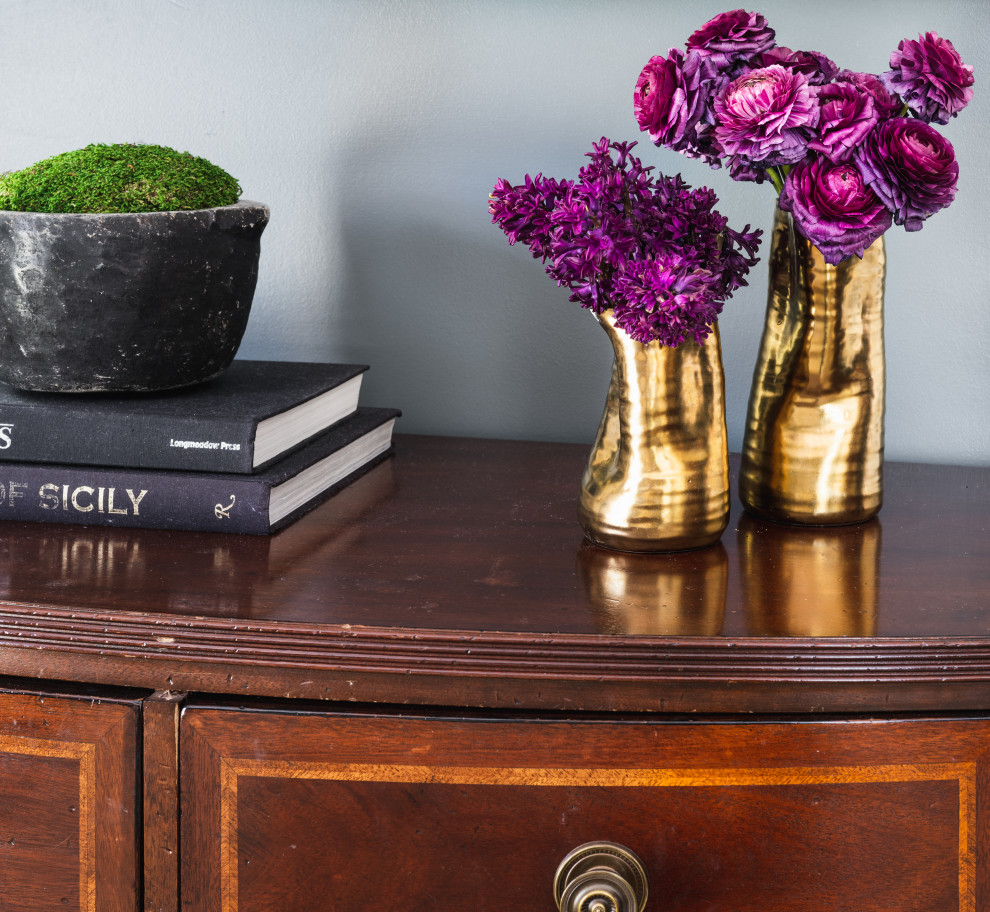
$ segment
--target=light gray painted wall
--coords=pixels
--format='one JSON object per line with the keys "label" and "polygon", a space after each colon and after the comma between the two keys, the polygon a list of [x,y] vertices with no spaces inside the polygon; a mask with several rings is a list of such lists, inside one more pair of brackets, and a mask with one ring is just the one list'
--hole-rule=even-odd
{"label": "light gray painted wall", "polygon": [[[637,138],[631,95],[640,67],[729,5],[651,0],[0,0],[0,170],[11,170],[92,142],[158,142],[210,158],[239,178],[246,197],[269,203],[273,217],[264,239],[261,275],[242,357],[299,360],[361,360],[371,364],[364,401],[403,408],[402,431],[591,442],[600,415],[612,356],[604,335],[520,247],[510,249],[487,215],[487,194],[498,176],[518,182],[527,171],[572,177],[597,137]],[[887,458],[990,464],[990,336],[987,223],[990,206],[990,4],[985,0],[838,0],[767,0],[759,6],[786,46],[820,50],[847,68],[881,72],[899,40],[931,29],[951,39],[976,72],[976,100],[944,130],[956,149],[962,172],[958,199],[917,234],[889,231],[886,336],[888,365]],[[760,264],[750,285],[731,301],[721,319],[731,447],[738,449],[765,301],[766,267]],[[647,162],[715,189],[731,224],[770,227],[773,202],[770,188],[742,184],[646,142],[638,150]]]}

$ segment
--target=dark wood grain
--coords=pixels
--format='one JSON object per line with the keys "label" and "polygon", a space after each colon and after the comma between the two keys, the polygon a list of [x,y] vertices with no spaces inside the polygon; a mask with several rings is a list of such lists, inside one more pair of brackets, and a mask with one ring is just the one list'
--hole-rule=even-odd
{"label": "dark wood grain", "polygon": [[[147,911],[345,908],[551,908],[550,883],[558,860],[579,842],[603,838],[627,844],[644,858],[655,886],[649,910],[850,908],[862,912],[981,912],[987,889],[990,671],[990,469],[889,464],[881,519],[859,526],[821,530],[771,525],[737,513],[717,547],[679,555],[632,556],[584,544],[574,508],[585,447],[400,436],[397,455],[285,531],[271,538],[0,523],[0,674],[48,680],[0,692],[0,851],[4,912],[53,908],[134,909],[143,897]],[[71,842],[83,768],[66,744],[91,752],[100,825],[91,840]],[[107,684],[147,689],[109,695]],[[198,695],[180,708],[179,691]]]}
{"label": "dark wood grain", "polygon": [[336,908],[551,909],[553,870],[569,850],[589,840],[611,840],[631,847],[643,860],[651,880],[650,912],[706,909],[787,910],[857,909],[866,912],[977,912],[976,891],[986,889],[986,810],[988,720],[977,719],[810,723],[790,720],[712,723],[621,718],[614,720],[410,717],[387,715],[242,712],[190,707],[183,716],[183,830],[184,910],[210,912],[312,909],[331,896]]}
{"label": "dark wood grain", "polygon": [[64,696],[8,690],[0,684],[0,907],[6,912],[137,912],[140,893],[138,855],[137,750],[138,709],[136,701],[97,695]]}
{"label": "dark wood grain", "polygon": [[675,555],[626,555],[586,545],[574,515],[585,448],[572,445],[400,436],[396,455],[293,526],[270,538],[0,523],[0,672],[174,690],[379,702],[629,711],[782,712],[978,709],[990,707],[990,469],[888,463],[885,505],[879,519],[859,526],[822,529],[772,525],[735,512],[723,540],[711,549]]}
{"label": "dark wood grain", "polygon": [[179,833],[178,828],[180,772],[179,767],[179,716],[184,695],[171,692],[156,692],[142,701],[143,840],[143,912],[179,912]]}

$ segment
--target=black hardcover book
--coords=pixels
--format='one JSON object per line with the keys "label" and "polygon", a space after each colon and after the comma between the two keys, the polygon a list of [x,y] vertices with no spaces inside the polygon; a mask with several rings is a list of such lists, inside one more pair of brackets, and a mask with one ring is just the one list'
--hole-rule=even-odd
{"label": "black hardcover book", "polygon": [[354,414],[263,471],[254,474],[186,472],[165,470],[125,469],[55,464],[9,463],[0,467],[0,519],[8,520],[256,534],[267,534],[286,526],[378,463],[391,452],[394,421],[401,413],[394,409],[359,407]]}
{"label": "black hardcover book", "polygon": [[24,392],[0,384],[0,460],[220,472],[254,473],[355,411],[366,365],[235,360],[228,370],[213,381],[185,389],[152,394],[61,394]]}

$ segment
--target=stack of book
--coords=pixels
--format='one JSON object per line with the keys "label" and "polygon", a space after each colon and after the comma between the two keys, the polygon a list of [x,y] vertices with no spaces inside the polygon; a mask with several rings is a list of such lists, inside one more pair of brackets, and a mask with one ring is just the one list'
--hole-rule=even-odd
{"label": "stack of book", "polygon": [[268,534],[284,527],[386,458],[392,452],[392,432],[399,410],[359,406],[360,385],[367,365],[238,360],[218,379],[192,388],[153,395],[75,395],[26,392],[0,386],[0,519],[261,534]]}

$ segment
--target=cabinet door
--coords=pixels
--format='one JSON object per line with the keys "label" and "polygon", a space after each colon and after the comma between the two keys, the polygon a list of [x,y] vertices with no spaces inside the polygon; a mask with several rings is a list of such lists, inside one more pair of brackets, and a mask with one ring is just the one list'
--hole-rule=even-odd
{"label": "cabinet door", "polygon": [[136,795],[137,783],[137,708],[133,702],[101,699],[95,696],[57,696],[0,689],[0,910],[10,912],[135,912],[138,902]]}
{"label": "cabinet door", "polygon": [[265,712],[191,707],[181,724],[183,909],[192,912],[393,910],[554,911],[553,881],[557,865],[572,848],[595,840],[622,844],[640,856],[650,881],[647,911],[818,912],[974,912],[987,908],[986,858],[988,721],[971,719],[799,722],[734,722],[416,717]]}

